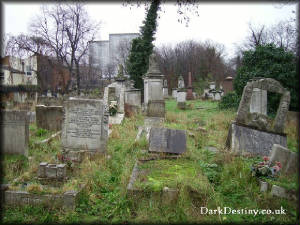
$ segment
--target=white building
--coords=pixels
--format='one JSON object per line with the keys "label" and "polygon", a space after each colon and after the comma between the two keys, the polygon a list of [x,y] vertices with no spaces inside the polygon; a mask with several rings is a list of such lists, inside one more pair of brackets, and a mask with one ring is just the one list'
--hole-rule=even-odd
{"label": "white building", "polygon": [[98,41],[94,41],[90,43],[89,48],[89,60],[91,65],[96,68],[99,68],[104,76],[113,76],[117,74],[118,66],[120,64],[124,65],[129,53],[131,47],[131,43],[133,39],[140,35],[137,33],[121,33],[119,34],[109,34],[109,40]]}

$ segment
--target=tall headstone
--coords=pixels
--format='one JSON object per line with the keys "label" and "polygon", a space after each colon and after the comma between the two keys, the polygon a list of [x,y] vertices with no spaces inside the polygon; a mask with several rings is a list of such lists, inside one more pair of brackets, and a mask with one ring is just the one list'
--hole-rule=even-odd
{"label": "tall headstone", "polygon": [[147,111],[148,107],[148,103],[151,102],[150,104],[157,104],[154,102],[157,102],[158,106],[162,105],[160,102],[164,100],[163,93],[163,80],[164,76],[161,73],[158,67],[155,56],[153,53],[149,58],[149,67],[148,71],[146,75],[143,79],[144,79],[144,104]]}
{"label": "tall headstone", "polygon": [[188,77],[188,81],[187,94],[186,99],[189,100],[193,100],[194,98],[192,88],[192,77],[191,72],[189,72]]}
{"label": "tall headstone", "polygon": [[77,161],[81,161],[81,154],[85,152],[92,153],[102,153],[106,152],[106,145],[108,137],[108,114],[107,109],[105,105],[102,100],[86,99],[81,99],[71,98],[65,102],[65,108],[64,121],[62,131],[62,141],[63,151],[66,156],[72,159]]}
{"label": "tall headstone", "polygon": [[17,111],[3,110],[0,114],[0,121],[1,153],[14,154],[19,154],[23,155],[28,156],[29,131],[29,120],[28,116],[27,111]]}

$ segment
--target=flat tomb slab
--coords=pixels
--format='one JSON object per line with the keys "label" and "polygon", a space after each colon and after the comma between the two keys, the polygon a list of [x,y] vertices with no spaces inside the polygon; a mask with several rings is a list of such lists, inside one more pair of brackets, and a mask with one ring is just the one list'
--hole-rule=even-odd
{"label": "flat tomb slab", "polygon": [[246,151],[254,155],[269,156],[271,152],[273,144],[278,144],[287,147],[287,139],[286,135],[282,134],[270,133],[271,132],[262,131],[248,127],[239,125],[235,123],[232,123],[228,134],[226,146],[230,148],[234,152],[242,152]]}
{"label": "flat tomb slab", "polygon": [[181,157],[180,159],[158,159],[146,161],[138,160],[137,161],[133,169],[131,177],[127,187],[128,194],[136,197],[147,196],[149,193],[153,196],[160,197],[163,202],[168,201],[172,201],[176,200],[178,196],[178,192],[177,187],[181,184],[189,185],[192,183],[186,181],[192,181],[193,185],[199,189],[207,188],[210,184],[206,176],[203,175],[200,166],[191,165],[190,161]]}
{"label": "flat tomb slab", "polygon": [[186,131],[184,130],[180,130],[170,129],[166,128],[152,127],[150,131],[149,140],[149,151],[152,152],[163,152],[168,153],[181,154],[186,151]]}

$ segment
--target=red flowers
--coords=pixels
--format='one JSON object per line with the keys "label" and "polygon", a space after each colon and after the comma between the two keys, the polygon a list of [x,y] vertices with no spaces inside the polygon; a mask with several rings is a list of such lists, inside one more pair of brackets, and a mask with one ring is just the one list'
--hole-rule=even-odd
{"label": "red flowers", "polygon": [[263,158],[264,161],[269,161],[269,157],[265,156]]}

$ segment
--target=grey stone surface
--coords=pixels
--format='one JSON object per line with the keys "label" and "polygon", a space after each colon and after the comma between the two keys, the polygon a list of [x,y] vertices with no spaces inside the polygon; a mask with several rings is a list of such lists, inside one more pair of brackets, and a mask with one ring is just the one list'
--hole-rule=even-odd
{"label": "grey stone surface", "polygon": [[58,179],[62,179],[65,178],[67,173],[66,172],[66,164],[58,164],[57,167],[57,177]]}
{"label": "grey stone surface", "polygon": [[251,114],[250,109],[251,98],[254,90],[256,88],[267,91],[281,94],[280,102],[274,122],[274,126],[267,126],[265,130],[267,131],[279,133],[283,133],[288,110],[290,102],[290,92],[284,89],[279,82],[273,79],[269,78],[264,78],[256,81],[248,82],[244,88],[241,100],[239,106],[237,114],[236,121],[241,124],[248,125],[251,123],[251,119],[252,117],[248,115]]}
{"label": "grey stone surface", "polygon": [[165,104],[164,100],[152,100],[148,102],[147,111],[146,115],[149,117],[165,117]]}
{"label": "grey stone surface", "polygon": [[260,181],[260,191],[263,192],[267,192],[268,190],[268,183],[263,181]]}
{"label": "grey stone surface", "polygon": [[38,169],[38,177],[43,178],[47,177],[46,176],[46,166],[49,164],[46,162],[41,162]]}
{"label": "grey stone surface", "polygon": [[164,120],[164,118],[162,117],[145,117],[144,122],[144,126],[147,127],[159,127],[163,126]]}
{"label": "grey stone surface", "polygon": [[63,194],[43,194],[45,195],[37,194],[32,194],[25,191],[14,191],[8,190],[3,192],[3,201],[4,205],[17,206],[32,205],[36,206],[41,205],[49,207],[66,208],[64,209],[74,210],[76,206],[77,201],[79,192],[73,191],[68,191]]}
{"label": "grey stone surface", "polygon": [[49,130],[54,131],[58,131],[62,129],[63,111],[63,107],[61,106],[50,106],[40,105],[36,105],[36,124],[38,128],[40,128]]}
{"label": "grey stone surface", "polygon": [[175,99],[177,99],[177,89],[172,89],[172,97]]}
{"label": "grey stone surface", "polygon": [[35,123],[36,121],[36,114],[37,113],[28,111],[27,114],[28,114],[29,122],[30,123]]}
{"label": "grey stone surface", "polygon": [[280,197],[283,198],[287,198],[288,196],[285,189],[282,187],[275,185],[273,185],[271,191],[271,195],[274,196]]}
{"label": "grey stone surface", "polygon": [[28,116],[27,111],[20,111],[2,110],[0,114],[0,137],[1,141],[0,145],[1,153],[14,154],[19,154],[23,155],[28,156],[29,131],[29,120]]}
{"label": "grey stone surface", "polygon": [[62,106],[63,104],[63,98],[50,97],[44,96],[38,96],[37,100],[37,104],[39,105],[52,106]]}
{"label": "grey stone surface", "polygon": [[162,75],[160,71],[154,54],[151,54],[149,58],[149,68],[147,72],[145,77],[143,78],[144,82],[144,102],[146,110],[150,101],[159,101],[164,99],[163,90],[163,80],[164,76]]}
{"label": "grey stone surface", "polygon": [[65,108],[64,121],[62,131],[62,144],[64,153],[70,152],[74,152],[72,154],[75,152],[85,151],[97,153],[102,153],[106,151],[107,142],[108,136],[108,114],[107,109],[104,104],[102,100],[86,99],[70,99],[65,102]]}
{"label": "grey stone surface", "polygon": [[127,104],[141,108],[141,90],[139,89],[130,89],[126,91],[125,92],[125,104]]}
{"label": "grey stone surface", "polygon": [[270,157],[270,161],[274,163],[277,161],[281,163],[282,166],[281,171],[283,171],[285,173],[296,173],[298,170],[298,156],[296,153],[292,152],[288,149],[278,144],[274,144],[272,147],[272,151]]}
{"label": "grey stone surface", "polygon": [[279,144],[283,146],[287,146],[287,139],[286,135],[284,135],[273,133],[262,131],[244,126],[239,125],[235,123],[232,123],[228,134],[226,146],[230,148],[234,152],[243,152],[245,151],[255,155],[266,156],[270,154],[273,144]]}
{"label": "grey stone surface", "polygon": [[186,131],[184,130],[177,130],[165,128],[162,128],[152,127],[150,131],[149,144],[149,151],[152,152],[163,152],[170,153],[181,154],[186,151]]}
{"label": "grey stone surface", "polygon": [[184,91],[178,91],[177,94],[177,99],[176,97],[177,102],[186,102],[186,92]]}
{"label": "grey stone surface", "polygon": [[250,109],[250,113],[255,113],[253,112],[260,113],[266,115],[267,115],[267,92],[266,90],[262,90],[258,88],[253,88],[252,97],[251,95]]}
{"label": "grey stone surface", "polygon": [[184,80],[182,76],[179,76],[178,81],[178,89],[181,89],[185,87]]}
{"label": "grey stone surface", "polygon": [[57,168],[56,164],[48,164],[45,168],[45,173],[47,178],[55,178],[53,179],[57,178]]}
{"label": "grey stone surface", "polygon": [[168,87],[163,87],[163,97],[166,98],[169,96],[168,91]]}

